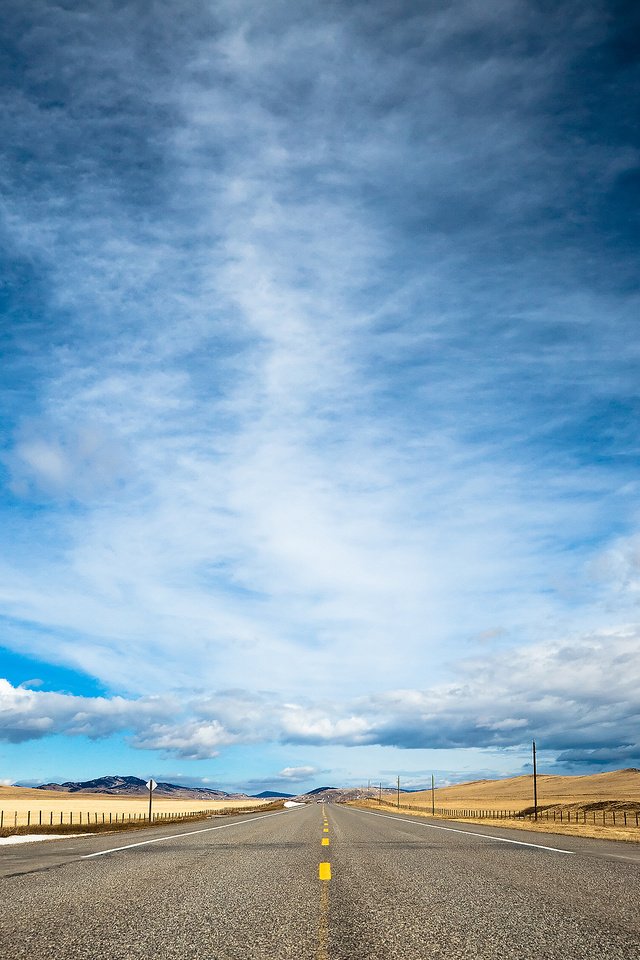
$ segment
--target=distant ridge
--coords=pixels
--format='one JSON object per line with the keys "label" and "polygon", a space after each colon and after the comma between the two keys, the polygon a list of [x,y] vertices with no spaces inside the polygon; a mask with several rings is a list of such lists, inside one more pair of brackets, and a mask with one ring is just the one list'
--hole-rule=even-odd
{"label": "distant ridge", "polygon": [[281,798],[288,799],[293,797],[294,795],[282,792],[279,792],[266,790],[254,795],[251,795],[253,799],[276,799]]}
{"label": "distant ridge", "polygon": [[[106,776],[86,781],[70,781],[62,783],[49,783],[40,785],[35,789],[54,791],[65,793],[92,793],[125,796],[142,796],[148,793],[145,780],[131,776]],[[215,788],[191,787],[165,782],[159,782],[153,794],[157,797],[169,797],[177,799],[206,799],[245,798],[246,794],[231,794]]]}

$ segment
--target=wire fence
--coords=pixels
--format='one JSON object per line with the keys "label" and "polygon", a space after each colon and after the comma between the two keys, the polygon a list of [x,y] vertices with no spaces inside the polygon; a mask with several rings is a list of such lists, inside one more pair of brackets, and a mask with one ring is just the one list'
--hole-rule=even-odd
{"label": "wire fence", "polygon": [[218,808],[208,808],[200,810],[176,812],[153,811],[150,822],[148,812],[136,812],[120,811],[114,812],[70,810],[0,810],[0,829],[3,833],[16,831],[24,832],[36,832],[40,829],[62,828],[66,831],[72,828],[87,830],[93,828],[103,829],[113,827],[141,826],[163,822],[182,822],[216,815],[228,815],[247,812],[246,808],[227,808],[223,811]]}
{"label": "wire fence", "polygon": [[[537,814],[537,821],[572,824],[587,824],[617,827],[640,827],[640,810],[611,809],[573,810],[538,807]],[[426,815],[434,814],[440,817],[456,819],[519,820],[534,822],[536,818],[535,809],[515,810],[429,807],[407,804],[394,804],[389,800],[385,800],[384,804],[395,809],[416,811]]]}

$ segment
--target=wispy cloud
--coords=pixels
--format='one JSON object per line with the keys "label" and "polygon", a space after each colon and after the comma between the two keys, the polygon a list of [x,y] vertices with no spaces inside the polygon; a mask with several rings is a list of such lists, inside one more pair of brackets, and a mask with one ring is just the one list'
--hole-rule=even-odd
{"label": "wispy cloud", "polygon": [[[20,67],[7,94],[16,153],[5,155],[3,229],[10,245],[6,392],[10,415],[2,453],[6,495],[0,504],[11,546],[0,566],[5,645],[95,675],[122,697],[95,702],[105,730],[130,731],[134,744],[186,758],[214,756],[223,746],[265,738],[305,743],[514,744],[542,726],[556,750],[572,702],[583,724],[588,702],[572,689],[553,692],[567,644],[628,643],[614,625],[634,617],[628,559],[637,526],[637,442],[628,429],[636,411],[637,353],[632,347],[638,306],[633,255],[619,197],[639,155],[625,128],[598,119],[616,111],[617,74],[598,82],[614,40],[604,6],[561,4],[554,18],[541,18],[527,2],[481,4],[462,0],[443,10],[398,10],[379,3],[343,5],[220,3],[215,12],[193,0],[177,25],[171,8],[93,4],[78,12],[47,3],[9,5]],[[12,730],[81,732],[72,701],[11,700]],[[452,664],[480,650],[476,680],[461,680]],[[607,699],[607,721],[624,749],[627,724]],[[177,691],[189,707],[155,717],[154,695],[171,704]],[[604,684],[596,673],[585,686],[596,705]],[[233,711],[230,696],[208,699],[210,690],[241,689]]]}

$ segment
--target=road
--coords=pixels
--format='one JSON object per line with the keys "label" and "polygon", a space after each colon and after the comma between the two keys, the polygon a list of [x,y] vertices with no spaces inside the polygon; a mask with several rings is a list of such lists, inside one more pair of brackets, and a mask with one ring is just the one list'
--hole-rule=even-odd
{"label": "road", "polygon": [[212,820],[196,824],[21,845],[0,849],[0,956],[5,960],[98,960],[167,958],[175,960],[336,960],[362,958],[527,960],[637,960],[640,955],[640,845],[590,840],[367,812],[341,806],[317,804],[281,812]]}

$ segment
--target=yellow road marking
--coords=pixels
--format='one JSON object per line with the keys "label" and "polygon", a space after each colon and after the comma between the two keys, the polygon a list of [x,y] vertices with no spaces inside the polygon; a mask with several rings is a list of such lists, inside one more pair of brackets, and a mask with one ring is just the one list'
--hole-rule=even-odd
{"label": "yellow road marking", "polygon": [[329,862],[321,862],[319,865],[319,880],[331,880],[331,866]]}
{"label": "yellow road marking", "polygon": [[330,842],[328,838],[323,838],[321,841],[321,845],[326,846],[328,846]]}
{"label": "yellow road marking", "polygon": [[329,936],[329,888],[328,884],[322,883],[320,889],[320,909],[318,935],[318,943],[317,960],[329,960],[328,944]]}
{"label": "yellow road marking", "polygon": [[324,833],[328,833],[329,832],[328,827],[325,827],[323,830]]}

